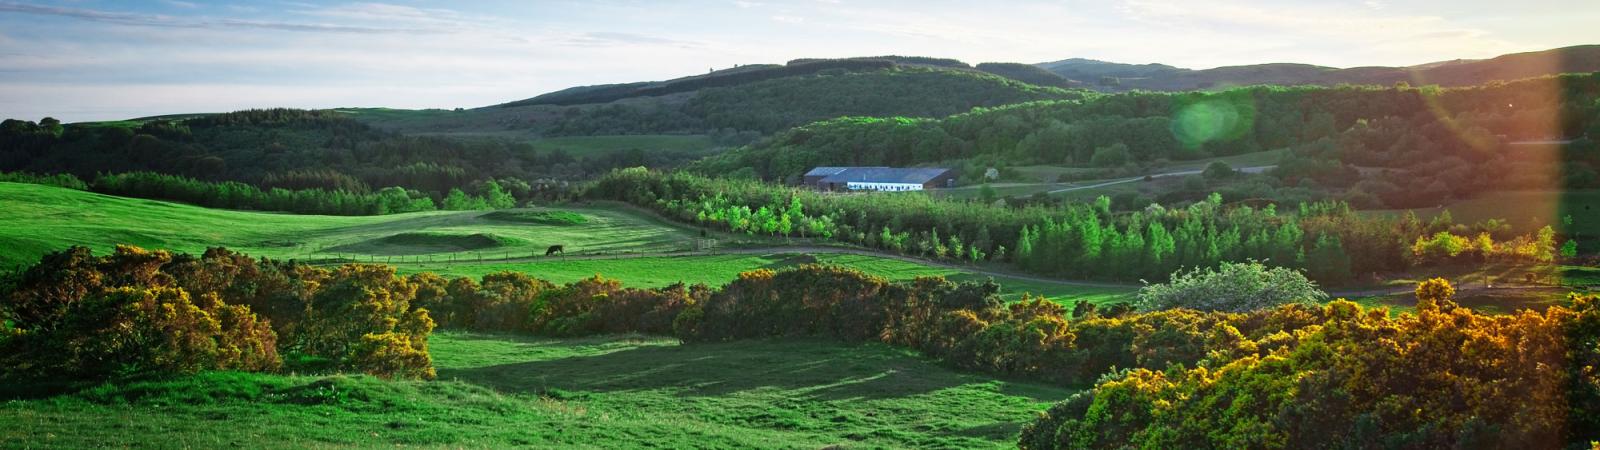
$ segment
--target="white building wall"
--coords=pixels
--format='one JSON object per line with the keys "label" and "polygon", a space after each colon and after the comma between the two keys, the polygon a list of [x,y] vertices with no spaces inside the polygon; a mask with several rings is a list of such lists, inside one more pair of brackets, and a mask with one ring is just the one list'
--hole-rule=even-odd
{"label": "white building wall", "polygon": [[905,183],[884,183],[862,182],[847,182],[847,188],[851,190],[895,191],[918,191],[923,190],[923,184]]}

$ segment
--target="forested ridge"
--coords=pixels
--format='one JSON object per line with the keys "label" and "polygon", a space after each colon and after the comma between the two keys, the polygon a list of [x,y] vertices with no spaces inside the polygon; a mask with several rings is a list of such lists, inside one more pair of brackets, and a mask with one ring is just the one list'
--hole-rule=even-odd
{"label": "forested ridge", "polygon": [[714,129],[769,134],[810,122],[842,116],[890,116],[941,117],[968,111],[976,107],[990,107],[1030,101],[1083,98],[1087,92],[1038,86],[976,71],[892,66],[874,70],[831,70],[757,81],[731,86],[709,87],[698,90],[682,102],[630,103],[621,102],[569,108],[542,132],[549,136],[654,133],[703,133]]}
{"label": "forested ridge", "polygon": [[[1600,75],[1574,74],[1460,88],[1420,87],[1247,87],[1215,92],[1154,93],[1136,92],[1063,101],[1045,101],[979,109],[941,119],[848,117],[800,126],[743,149],[713,156],[691,167],[705,173],[727,173],[749,166],[762,178],[789,182],[811,167],[833,165],[900,166],[974,159],[1001,166],[1038,164],[1083,167],[1189,160],[1286,148],[1293,149],[1272,174],[1288,187],[1309,186],[1362,206],[1415,207],[1495,189],[1598,186],[1595,134],[1600,133]],[[1567,140],[1554,150],[1511,148],[1512,141]]]}
{"label": "forested ridge", "polygon": [[71,124],[50,120],[35,122],[9,119],[0,124],[0,171],[24,171],[44,174],[69,173],[88,180],[97,174],[145,171],[209,181],[239,181],[266,188],[343,190],[360,194],[395,186],[421,191],[440,199],[454,188],[467,188],[476,181],[516,179],[512,184],[526,184],[554,178],[569,179],[635,165],[671,166],[688,156],[670,153],[618,152],[577,159],[560,152],[536,152],[529,144],[492,140],[460,140],[402,135],[378,129],[334,111],[275,109],[243,111],[175,120]]}

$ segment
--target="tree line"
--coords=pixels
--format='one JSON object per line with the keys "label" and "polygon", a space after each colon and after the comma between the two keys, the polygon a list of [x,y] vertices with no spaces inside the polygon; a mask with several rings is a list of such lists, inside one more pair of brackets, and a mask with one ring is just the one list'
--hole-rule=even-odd
{"label": "tree line", "polygon": [[562,152],[540,152],[528,143],[493,139],[460,140],[402,135],[376,128],[335,111],[267,109],[183,118],[73,124],[62,124],[51,118],[38,122],[10,119],[0,122],[0,171],[74,175],[87,180],[101,173],[148,172],[183,176],[210,182],[234,181],[261,186],[364,193],[388,186],[406,186],[441,200],[452,189],[470,189],[474,183],[495,179],[521,201],[541,195],[543,190],[559,188],[560,180],[580,179],[616,168],[643,165],[668,168],[693,158],[689,153],[660,151],[616,152],[578,158]]}
{"label": "tree line", "polygon": [[[682,172],[666,173],[633,168],[607,174],[585,189],[584,197],[623,201],[649,208],[679,221],[752,234],[825,238],[910,255],[964,262],[1008,262],[1029,273],[1110,280],[1160,280],[1183,267],[1213,267],[1222,262],[1261,260],[1274,265],[1307,270],[1314,279],[1331,285],[1348,282],[1365,273],[1404,271],[1413,265],[1448,261],[1414,257],[1416,240],[1444,232],[1466,232],[1473,227],[1497,227],[1492,224],[1455,224],[1446,217],[1425,223],[1410,213],[1394,218],[1364,215],[1337,201],[1306,203],[1293,210],[1279,211],[1276,206],[1226,205],[1218,194],[1180,208],[1151,204],[1118,214],[1109,198],[1058,206],[996,206],[988,203],[945,201],[922,195],[835,195],[747,180],[706,178]],[[1549,262],[1563,240],[1549,229],[1514,237],[1497,229],[1504,237],[1499,258]]]}
{"label": "tree line", "polygon": [[332,190],[319,188],[289,189],[274,187],[266,189],[235,181],[208,182],[182,176],[145,172],[100,174],[89,184],[70,174],[44,176],[27,173],[0,173],[0,182],[6,181],[56,186],[119,196],[176,201],[207,207],[243,210],[278,211],[303,214],[340,215],[377,215],[440,210],[478,210],[515,208],[517,199],[497,181],[491,179],[473,184],[474,195],[453,187],[437,201],[427,194],[413,189],[390,187],[371,192],[340,189]]}

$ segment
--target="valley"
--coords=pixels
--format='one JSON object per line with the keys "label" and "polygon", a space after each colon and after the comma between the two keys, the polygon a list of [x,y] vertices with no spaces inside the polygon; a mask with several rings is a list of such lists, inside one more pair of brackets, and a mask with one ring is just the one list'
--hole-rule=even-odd
{"label": "valley", "polygon": [[[1281,7],[1128,4],[1074,6],[1071,18],[1054,5],[893,5],[863,17],[863,4],[628,5],[576,4],[322,4],[0,4],[0,75],[0,106],[52,112],[0,121],[0,448],[1332,448],[1600,449],[1600,46],[1479,31],[1504,25],[1451,7],[1421,15],[1402,3]],[[1581,38],[1582,7],[1537,17]],[[905,41],[962,58],[889,54]],[[273,100],[217,109],[233,98]]]}

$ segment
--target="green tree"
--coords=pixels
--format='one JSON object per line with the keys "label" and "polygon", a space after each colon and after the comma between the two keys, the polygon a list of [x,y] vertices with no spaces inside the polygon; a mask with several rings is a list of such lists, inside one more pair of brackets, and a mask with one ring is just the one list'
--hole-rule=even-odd
{"label": "green tree", "polygon": [[1257,261],[1238,263],[1223,263],[1217,269],[1201,268],[1175,273],[1169,283],[1147,285],[1140,289],[1135,305],[1144,311],[1176,308],[1184,308],[1208,311],[1246,312],[1291,303],[1316,304],[1327,301],[1327,294],[1318,288],[1316,284],[1297,271],[1283,267],[1269,267]]}
{"label": "green tree", "polygon": [[1092,155],[1090,160],[1090,164],[1096,167],[1118,167],[1126,164],[1131,161],[1131,156],[1128,145],[1119,142],[1109,146],[1097,148]]}
{"label": "green tree", "polygon": [[1311,277],[1324,283],[1335,284],[1347,282],[1352,278],[1350,266],[1350,259],[1338,237],[1323,233],[1318,239],[1311,251],[1307,256],[1307,269]]}
{"label": "green tree", "polygon": [[482,196],[486,205],[490,209],[507,209],[516,207],[516,200],[511,194],[504,190],[500,184],[493,180],[489,180],[483,183]]}
{"label": "green tree", "polygon": [[1206,166],[1202,173],[1203,177],[1210,180],[1221,180],[1233,177],[1237,173],[1230,165],[1222,161],[1214,161]]}

